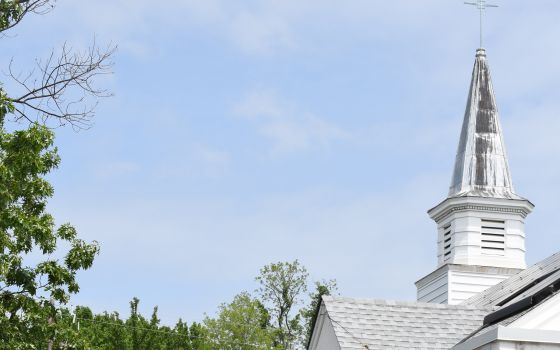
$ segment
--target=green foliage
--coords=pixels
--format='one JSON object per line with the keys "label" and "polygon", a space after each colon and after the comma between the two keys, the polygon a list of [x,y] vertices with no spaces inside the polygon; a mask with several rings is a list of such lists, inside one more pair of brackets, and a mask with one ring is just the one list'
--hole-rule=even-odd
{"label": "green foliage", "polygon": [[15,108],[13,104],[8,97],[6,93],[1,87],[1,84],[0,87],[0,122],[4,121],[6,115],[14,112]]}
{"label": "green foliage", "polygon": [[8,28],[15,22],[20,20],[24,10],[24,6],[21,5],[19,1],[13,0],[0,0],[0,31],[4,30]]}
{"label": "green foliage", "polygon": [[[59,310],[57,317],[56,331],[57,335],[56,340],[52,344],[54,350],[63,349],[88,350],[138,350],[142,349],[159,350],[214,350],[208,344],[206,327],[195,323],[189,328],[187,324],[180,319],[174,328],[160,325],[156,306],[149,320],[138,312],[139,299],[134,298],[130,304],[130,315],[127,320],[122,320],[117,312],[96,314],[86,307],[78,307],[72,312],[66,309]],[[44,349],[44,343],[38,339],[29,349]]]}
{"label": "green foliage", "polygon": [[180,318],[173,329],[164,326],[164,331],[168,332],[169,336],[165,337],[164,349],[176,349],[187,350],[200,349],[200,347],[194,347],[192,343],[191,332],[186,322],[183,322]]}
{"label": "green foliage", "polygon": [[160,329],[160,321],[157,315],[158,308],[154,307],[151,318],[148,320],[138,313],[138,309],[139,299],[135,298],[130,302],[131,313],[130,318],[124,323],[130,330],[131,336],[132,350],[146,350],[157,349],[162,344],[159,340],[161,334]]}
{"label": "green foliage", "polygon": [[306,307],[301,309],[300,313],[304,324],[304,332],[301,341],[301,345],[307,348],[310,341],[323,296],[332,294],[337,291],[337,285],[335,280],[331,280],[327,281],[315,282],[315,290],[309,295],[310,301],[309,305]]}
{"label": "green foliage", "polygon": [[115,312],[110,314],[106,312],[95,316],[90,309],[86,307],[78,307],[73,314],[69,313],[64,318],[68,327],[73,330],[72,335],[60,343],[70,345],[77,349],[90,349],[115,350],[126,349],[129,345],[129,341],[126,330],[124,327],[124,322],[119,318],[119,314]]}
{"label": "green foliage", "polygon": [[5,129],[4,122],[7,113],[13,112],[13,105],[0,88],[0,330],[0,342],[8,342],[21,349],[32,348],[29,344],[39,337],[53,338],[56,327],[56,305],[66,303],[71,295],[80,291],[75,278],[78,271],[90,268],[99,250],[97,243],[86,243],[78,238],[76,230],[69,224],[56,227],[54,218],[46,211],[47,199],[53,195],[54,190],[44,177],[59,165],[60,159],[53,145],[54,133],[44,126],[33,124],[26,129],[9,132]]}
{"label": "green foliage", "polygon": [[302,301],[303,296],[307,289],[307,284],[308,274],[306,268],[297,261],[291,262],[283,262],[275,263],[265,266],[260,270],[260,274],[256,279],[260,285],[258,292],[263,303],[267,306],[271,316],[273,325],[276,329],[276,337],[274,345],[279,345],[284,349],[288,350],[297,348],[297,341],[301,336],[304,328],[301,323],[301,316],[295,309]]}
{"label": "green foliage", "polygon": [[222,304],[219,308],[219,313],[217,319],[211,319],[207,317],[204,322],[207,329],[207,337],[212,350],[217,350],[231,349],[240,350],[268,350],[272,349],[275,336],[275,330],[269,327],[270,316],[261,302],[251,297],[248,293],[244,292],[236,296],[230,304]]}
{"label": "green foliage", "polygon": [[[45,344],[51,339],[52,349],[99,350],[270,350],[301,349],[305,348],[314,326],[315,317],[323,295],[328,295],[336,290],[336,283],[332,281],[316,282],[314,291],[306,296],[305,292],[308,281],[306,269],[296,261],[266,265],[257,279],[261,284],[260,297],[255,297],[246,292],[236,295],[231,302],[220,305],[214,318],[206,317],[203,323],[193,323],[189,326],[186,322],[180,320],[172,327],[161,325],[158,315],[158,307],[154,308],[150,318],[139,313],[139,300],[135,297],[130,303],[130,315],[124,321],[117,312],[96,314],[86,307],[78,307],[72,312],[66,309],[42,306],[37,308],[36,312],[30,313],[27,331],[29,336],[26,341],[17,343],[10,339],[10,345],[17,344],[13,349],[45,349]],[[302,302],[304,298],[309,299],[307,303]],[[2,328],[0,334],[6,331]]]}

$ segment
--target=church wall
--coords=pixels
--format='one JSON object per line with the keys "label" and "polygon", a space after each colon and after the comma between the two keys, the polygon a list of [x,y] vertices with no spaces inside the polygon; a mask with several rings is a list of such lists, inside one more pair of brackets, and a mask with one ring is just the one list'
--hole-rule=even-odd
{"label": "church wall", "polygon": [[510,326],[513,328],[519,328],[552,331],[560,331],[560,294],[556,294],[555,296],[539,305],[532,311],[514,322]]}
{"label": "church wall", "polygon": [[485,290],[499,283],[520,271],[515,269],[507,269],[478,266],[469,266],[449,265],[441,268],[417,282],[417,298],[418,302],[437,303],[456,305]]}
{"label": "church wall", "polygon": [[417,300],[420,302],[431,303],[435,303],[442,304],[447,303],[448,297],[448,270],[441,270],[440,274],[437,274],[427,281],[425,281],[422,285],[418,285],[417,296]]}
{"label": "church wall", "polygon": [[340,346],[331,323],[330,320],[325,320],[327,321],[323,323],[323,327],[321,331],[321,337],[320,337],[316,347],[313,349],[320,350],[340,350]]}
{"label": "church wall", "polygon": [[541,343],[521,342],[499,341],[494,342],[478,348],[475,350],[556,350],[560,349],[560,344]]}
{"label": "church wall", "polygon": [[311,341],[310,340],[309,350],[340,350],[340,346],[331,321],[328,317],[325,316],[327,313],[323,303],[319,312],[319,316],[316,323]]}
{"label": "church wall", "polygon": [[449,290],[448,303],[452,305],[460,304],[460,303],[481,292],[497,284],[510,277],[509,275],[482,273],[473,273],[457,271],[449,271]]}

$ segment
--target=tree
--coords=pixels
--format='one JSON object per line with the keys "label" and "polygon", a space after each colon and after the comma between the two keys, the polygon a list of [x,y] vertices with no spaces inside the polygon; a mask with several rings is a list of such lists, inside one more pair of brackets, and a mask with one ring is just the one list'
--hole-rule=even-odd
{"label": "tree", "polygon": [[304,326],[304,332],[301,341],[301,345],[305,348],[307,348],[311,338],[323,296],[326,295],[331,295],[337,291],[337,285],[335,280],[329,280],[327,281],[315,282],[315,291],[309,294],[310,303],[307,307],[303,308],[300,312]]}
{"label": "tree", "polygon": [[77,307],[73,313],[68,314],[66,326],[74,331],[67,339],[63,340],[66,345],[73,345],[73,348],[78,349],[122,350],[130,348],[130,338],[124,323],[117,312],[107,313],[95,314],[87,307]]}
{"label": "tree", "polygon": [[273,343],[273,331],[269,326],[270,317],[267,311],[260,301],[252,298],[248,293],[244,292],[234,297],[234,300],[229,304],[222,304],[219,308],[219,313],[217,319],[206,318],[204,322],[208,333],[208,343],[213,350],[271,350]]}
{"label": "tree", "polygon": [[13,105],[3,97],[0,103],[0,327],[3,331],[0,336],[5,341],[25,343],[27,339],[39,331],[47,336],[56,313],[56,303],[64,304],[69,300],[70,294],[79,292],[79,287],[76,281],[76,272],[90,268],[99,250],[97,242],[87,243],[77,237],[77,231],[69,223],[56,227],[54,219],[46,210],[47,199],[53,195],[53,188],[43,177],[59,165],[60,159],[53,145],[54,135],[47,127],[35,124],[24,130],[19,130],[11,133],[6,131],[4,123],[7,112],[13,111]]}
{"label": "tree", "polygon": [[[73,312],[67,309],[59,310],[57,321],[57,341],[53,344],[55,349],[106,350],[136,350],[140,349],[159,350],[212,350],[209,346],[205,345],[201,347],[193,346],[191,342],[191,333],[187,324],[179,319],[174,329],[167,326],[161,326],[157,313],[157,307],[155,307],[150,320],[138,312],[139,299],[135,298],[130,302],[130,317],[123,321],[116,312],[95,314],[88,308],[79,306]],[[33,349],[40,349],[45,348],[43,344],[37,343]]]}
{"label": "tree", "polygon": [[[31,123],[39,122],[43,124],[52,121],[57,125],[64,125],[69,124],[75,128],[88,128],[94,115],[95,109],[99,98],[111,96],[108,91],[95,87],[95,79],[102,75],[111,74],[112,63],[111,58],[117,48],[111,45],[106,48],[101,48],[94,43],[86,52],[77,52],[65,44],[57,53],[54,49],[46,59],[36,61],[36,67],[30,71],[25,73],[15,70],[13,60],[8,67],[9,75],[19,87],[19,91],[4,96],[12,105],[11,113],[16,121],[27,121]],[[45,14],[53,8],[55,0],[0,0],[0,34],[18,25],[28,13]]]}
{"label": "tree", "polygon": [[0,34],[10,29],[16,25],[29,13],[36,13],[43,14],[49,11],[53,6],[51,0],[0,0]]}
{"label": "tree", "polygon": [[193,349],[191,342],[191,337],[188,325],[187,323],[182,321],[180,318],[176,324],[174,329],[172,330],[166,327],[162,327],[164,331],[169,333],[169,336],[164,336],[164,348],[171,350],[196,350],[196,348]]}
{"label": "tree", "polygon": [[296,259],[294,262],[280,262],[267,265],[260,270],[260,274],[256,279],[260,285],[258,292],[261,299],[268,308],[272,319],[273,326],[277,328],[277,336],[275,340],[275,345],[281,345],[284,350],[296,349],[298,339],[301,335],[303,328],[301,324],[301,315],[296,311],[296,307],[303,302],[302,298],[307,289],[307,284],[308,274],[306,268],[301,265]]}
{"label": "tree", "polygon": [[[21,87],[22,93],[9,94],[0,86],[0,344],[10,344],[10,348],[21,349],[43,347],[48,343],[49,348],[55,346],[61,334],[57,318],[61,318],[60,305],[68,302],[70,295],[80,291],[75,275],[78,271],[90,268],[100,248],[96,242],[88,243],[78,238],[76,229],[69,224],[55,225],[55,220],[46,210],[47,201],[53,194],[53,188],[44,177],[59,165],[60,159],[54,146],[54,134],[46,125],[49,120],[55,120],[59,124],[70,124],[75,127],[86,127],[93,116],[97,98],[110,95],[94,86],[94,78],[101,74],[110,73],[110,58],[115,49],[100,50],[94,43],[91,49],[81,55],[65,46],[59,55],[52,54],[46,61],[38,61],[36,69],[27,74],[15,73],[10,64],[9,73]],[[52,8],[54,0],[0,0],[0,35],[17,25],[29,13],[44,14]],[[20,124],[16,131],[8,132],[6,128],[6,120],[28,121],[28,126],[22,129]]]}
{"label": "tree", "polygon": [[209,336],[207,328],[201,323],[194,322],[189,329],[189,336],[191,344],[193,350],[212,350],[212,347],[208,344],[210,344]]}
{"label": "tree", "polygon": [[138,309],[139,299],[135,298],[130,302],[130,307],[131,313],[129,318],[124,324],[129,327],[131,334],[132,350],[153,350],[158,341],[158,335],[160,321],[157,316],[158,306],[154,307],[150,320],[145,319],[142,315],[138,313]]}
{"label": "tree", "polygon": [[[53,349],[78,350],[88,350],[92,349],[103,350],[122,350],[130,348],[129,336],[123,323],[116,312],[110,313],[95,314],[87,307],[79,306],[74,311],[64,308],[59,309],[56,318],[56,338],[52,341]],[[33,345],[32,349],[43,349],[45,345],[44,339],[37,339],[37,342]]]}

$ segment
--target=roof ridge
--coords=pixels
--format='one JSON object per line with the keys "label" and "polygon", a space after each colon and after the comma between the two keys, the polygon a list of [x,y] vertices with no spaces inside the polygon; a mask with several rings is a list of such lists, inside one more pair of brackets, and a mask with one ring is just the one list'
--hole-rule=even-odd
{"label": "roof ridge", "polygon": [[485,306],[492,305],[496,305],[502,301],[513,292],[522,288],[555,270],[560,269],[560,251],[532,265],[526,269],[493,286],[482,292],[464,301],[461,305]]}
{"label": "roof ridge", "polygon": [[358,298],[347,297],[337,296],[323,296],[323,300],[329,302],[329,301],[338,302],[350,302],[364,304],[393,306],[414,307],[422,307],[443,309],[456,310],[477,310],[492,311],[492,307],[479,306],[462,304],[453,305],[447,304],[427,303],[423,302],[407,301],[402,301],[387,299],[380,299]]}
{"label": "roof ridge", "polygon": [[437,349],[449,349],[466,336],[480,327],[485,316],[492,311],[487,308],[459,305],[434,304],[413,302],[373,299],[363,299],[335,296],[326,296],[323,300],[324,313],[320,314],[329,320],[340,348],[344,350],[369,348],[370,349],[405,349],[414,350]]}

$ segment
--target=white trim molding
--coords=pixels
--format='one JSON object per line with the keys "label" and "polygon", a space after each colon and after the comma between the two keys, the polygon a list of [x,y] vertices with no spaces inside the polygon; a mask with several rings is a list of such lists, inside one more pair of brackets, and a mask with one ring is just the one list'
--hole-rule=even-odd
{"label": "white trim molding", "polygon": [[491,343],[499,341],[504,341],[524,343],[539,343],[560,345],[560,331],[540,330],[517,328],[512,328],[500,326],[483,334],[470,339],[453,347],[452,350],[474,350]]}

